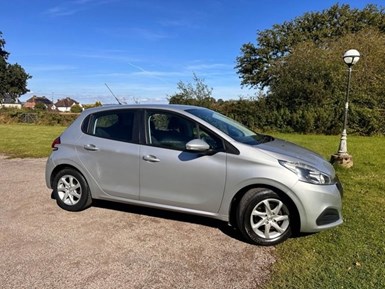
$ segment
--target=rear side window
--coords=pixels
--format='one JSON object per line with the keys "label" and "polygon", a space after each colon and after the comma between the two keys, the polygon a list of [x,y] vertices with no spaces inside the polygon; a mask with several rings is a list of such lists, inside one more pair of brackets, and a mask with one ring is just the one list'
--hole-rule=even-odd
{"label": "rear side window", "polygon": [[112,111],[102,112],[91,115],[84,121],[83,128],[85,133],[93,136],[112,140],[128,142],[138,142],[138,137],[135,128],[135,116],[136,114],[134,110],[114,110]]}

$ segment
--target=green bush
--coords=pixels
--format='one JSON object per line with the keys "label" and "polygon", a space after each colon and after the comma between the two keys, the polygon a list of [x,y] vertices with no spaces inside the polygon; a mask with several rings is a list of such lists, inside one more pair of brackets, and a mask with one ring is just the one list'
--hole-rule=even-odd
{"label": "green bush", "polygon": [[76,104],[72,106],[71,109],[71,113],[81,113],[83,110],[81,106],[77,104]]}
{"label": "green bush", "polygon": [[71,123],[77,118],[78,114],[61,113],[53,111],[39,110],[6,108],[2,108],[0,111],[0,124],[26,123],[31,123],[40,125],[61,126],[67,126]]}
{"label": "green bush", "polygon": [[43,110],[47,110],[47,106],[43,103],[40,102],[36,103],[35,108],[35,110],[39,110],[39,111]]}
{"label": "green bush", "polygon": [[384,115],[380,111],[380,110],[363,107],[358,107],[352,106],[349,115],[349,126],[356,134],[363,135],[370,135],[383,134],[385,133],[384,126]]}
{"label": "green bush", "polygon": [[[226,101],[212,105],[211,108],[224,114],[248,126],[260,131],[276,131],[285,133],[318,134],[333,135],[341,133],[343,125],[344,109],[342,103],[328,104],[317,107],[306,106],[290,109],[287,107],[279,107],[266,101],[263,97],[262,99],[241,99],[237,101]],[[385,112],[379,109],[356,106],[354,104],[349,107],[348,116],[348,129],[350,134],[354,134],[367,136],[385,134]]]}

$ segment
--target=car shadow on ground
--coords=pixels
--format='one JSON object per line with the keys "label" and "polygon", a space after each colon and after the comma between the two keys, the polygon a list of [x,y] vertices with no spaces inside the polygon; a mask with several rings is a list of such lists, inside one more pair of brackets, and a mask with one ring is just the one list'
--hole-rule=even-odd
{"label": "car shadow on ground", "polygon": [[119,211],[138,215],[142,215],[176,221],[200,225],[219,229],[223,233],[228,236],[241,242],[250,243],[244,239],[239,231],[235,228],[231,226],[226,222],[206,217],[164,210],[153,208],[144,207],[121,203],[117,203],[108,201],[100,200],[93,200],[92,207],[96,207],[111,210]]}
{"label": "car shadow on ground", "polygon": [[[205,226],[219,229],[223,233],[228,236],[239,241],[250,244],[255,245],[251,242],[243,237],[237,228],[231,226],[226,222],[201,216],[170,211],[153,208],[139,206],[102,200],[98,200],[94,199],[92,202],[92,207],[96,207],[110,210],[114,210],[138,215],[142,215],[176,221],[202,225]],[[312,235],[316,233],[302,233],[297,230],[295,230],[289,238],[292,239],[303,238]],[[53,191],[50,198],[54,200]]]}

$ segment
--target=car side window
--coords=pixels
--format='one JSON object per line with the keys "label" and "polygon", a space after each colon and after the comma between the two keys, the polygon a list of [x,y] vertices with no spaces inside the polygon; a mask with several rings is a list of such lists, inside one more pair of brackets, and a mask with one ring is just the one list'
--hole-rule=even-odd
{"label": "car side window", "polygon": [[98,113],[93,115],[90,120],[88,127],[88,134],[98,137],[114,140],[128,142],[134,142],[134,128],[135,110],[117,110],[115,111],[111,111]]}
{"label": "car side window", "polygon": [[222,141],[211,133],[204,129],[197,123],[177,114],[166,112],[158,112],[149,112],[146,116],[148,132],[147,143],[150,145],[172,149],[181,150],[185,150],[187,143],[194,139],[204,139],[210,146],[212,148],[217,150],[223,147]]}
{"label": "car side window", "polygon": [[221,138],[218,137],[212,133],[200,126],[199,129],[199,138],[203,140],[207,143],[209,144],[210,148],[216,151],[220,151],[224,150],[224,146],[222,141]]}

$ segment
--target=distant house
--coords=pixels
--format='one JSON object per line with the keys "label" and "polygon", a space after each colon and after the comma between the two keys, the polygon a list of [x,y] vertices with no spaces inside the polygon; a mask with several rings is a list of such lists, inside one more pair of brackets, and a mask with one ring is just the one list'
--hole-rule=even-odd
{"label": "distant house", "polygon": [[44,105],[46,108],[47,109],[51,110],[55,109],[55,108],[52,101],[48,99],[44,96],[43,97],[33,96],[25,102],[23,106],[26,108],[29,108],[34,109],[36,105],[36,104],[40,103]]}
{"label": "distant house", "polygon": [[18,100],[20,99],[14,99],[12,98],[8,95],[7,94],[1,103],[0,102],[0,107],[11,108],[16,108],[21,109],[22,107],[22,103]]}
{"label": "distant house", "polygon": [[55,106],[58,111],[65,112],[70,112],[72,107],[76,105],[81,106],[79,107],[83,108],[81,104],[75,100],[72,99],[68,97],[67,97],[63,99],[59,99],[55,104]]}

